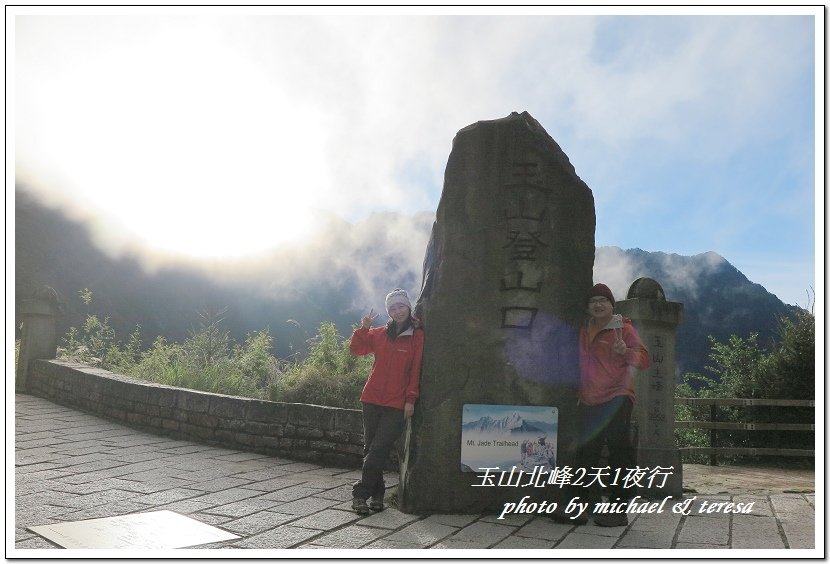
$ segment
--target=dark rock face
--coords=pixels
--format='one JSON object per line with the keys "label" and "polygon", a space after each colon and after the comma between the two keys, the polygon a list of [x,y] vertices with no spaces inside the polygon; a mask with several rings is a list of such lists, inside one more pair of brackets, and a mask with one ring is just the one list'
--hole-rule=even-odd
{"label": "dark rock face", "polygon": [[400,500],[403,510],[411,512],[473,512],[497,507],[505,501],[517,501],[527,493],[539,494],[539,499],[554,499],[553,488],[533,488],[536,492],[520,492],[514,488],[475,487],[477,474],[460,472],[461,422],[463,404],[546,405],[559,408],[559,458],[566,457],[579,378],[578,365],[577,328],[584,315],[584,296],[592,283],[595,219],[593,196],[558,145],[531,115],[514,113],[503,119],[475,123],[457,133],[447,167],[443,190],[424,263],[423,289],[416,310],[425,325],[426,335],[420,399],[407,436],[407,453],[402,463]]}

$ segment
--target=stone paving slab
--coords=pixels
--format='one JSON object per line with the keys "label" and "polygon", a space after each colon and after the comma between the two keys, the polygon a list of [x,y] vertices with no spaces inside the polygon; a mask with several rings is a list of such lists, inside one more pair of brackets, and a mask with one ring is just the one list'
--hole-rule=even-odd
{"label": "stone paving slab", "polygon": [[574,529],[574,525],[561,524],[545,519],[535,519],[517,529],[513,536],[520,538],[532,538],[548,542],[551,546],[563,538]]}
{"label": "stone paving slab", "polygon": [[737,515],[733,517],[731,545],[732,548],[761,549],[782,549],[786,547],[780,533],[776,519],[770,516],[754,515]]}
{"label": "stone paving slab", "polygon": [[630,528],[619,540],[613,548],[633,548],[656,549],[671,549],[676,530],[669,528],[657,530],[641,530]]}
{"label": "stone paving slab", "polygon": [[613,548],[617,540],[617,536],[609,536],[586,533],[576,530],[568,535],[560,542],[554,546],[554,549],[609,549]]}
{"label": "stone paving slab", "polygon": [[[36,556],[40,551],[57,548],[50,542],[26,529],[32,526],[167,509],[236,534],[242,538],[203,546],[198,549],[291,551],[305,548],[341,556],[353,550],[383,550],[395,557],[476,554],[483,550],[499,550],[493,557],[503,557],[504,551],[531,550],[535,558],[541,550],[558,549],[566,554],[601,554],[605,550],[693,551],[702,549],[741,550],[741,554],[786,555],[788,549],[809,549],[815,555],[815,498],[812,475],[803,471],[777,473],[771,469],[699,468],[695,465],[684,466],[684,485],[689,491],[685,499],[693,498],[690,514],[632,514],[627,527],[604,528],[591,523],[581,526],[554,523],[543,515],[511,514],[500,520],[497,514],[409,515],[390,506],[381,512],[362,517],[351,511],[351,483],[360,476],[356,469],[334,468],[152,435],[30,396],[15,395],[15,518],[12,550]],[[699,511],[708,503],[753,503],[750,514]],[[391,493],[397,485],[397,474],[385,477]],[[613,553],[625,557],[632,552]]]}
{"label": "stone paving slab", "polygon": [[[346,549],[352,549],[363,548],[384,535],[388,534],[388,530],[369,527],[356,524],[350,524],[343,528],[328,532],[316,538],[310,544],[317,546],[324,546],[329,548]],[[419,545],[413,545],[412,547],[423,548]]]}
{"label": "stone paving slab", "polygon": [[238,534],[249,535],[260,533],[293,520],[296,516],[269,511],[260,511],[229,521],[220,521],[224,525],[221,527]]}
{"label": "stone paving slab", "polygon": [[431,522],[425,519],[410,524],[401,529],[394,532],[386,537],[389,540],[398,543],[417,546],[420,548],[427,548],[444,539],[460,529],[436,522]]}
{"label": "stone paving slab", "polygon": [[721,518],[714,517],[694,515],[687,516],[678,537],[678,542],[699,544],[701,543],[713,545],[722,548],[729,548],[730,533],[728,523],[723,523]]}
{"label": "stone paving slab", "polygon": [[295,521],[291,524],[295,526],[325,531],[336,529],[359,518],[359,516],[353,512],[331,509],[326,509]]}
{"label": "stone paving slab", "polygon": [[237,548],[270,549],[284,549],[293,548],[312,537],[319,535],[321,533],[315,530],[296,527],[289,525],[285,525],[269,529],[257,534],[235,542],[231,545]]}
{"label": "stone paving slab", "polygon": [[[361,525],[369,527],[374,527],[382,529],[397,530],[408,524],[421,518],[419,516],[403,513],[394,508],[387,508],[382,512],[376,513],[361,519]],[[348,510],[348,507],[343,508]]]}
{"label": "stone paving slab", "polygon": [[553,547],[555,543],[553,541],[540,538],[516,536],[511,536],[504,539],[492,547],[494,549],[518,550],[537,549],[548,549]]}
{"label": "stone paving slab", "polygon": [[442,542],[447,543],[469,545],[465,548],[488,548],[503,540],[515,532],[517,528],[507,525],[501,525],[479,520],[464,527]]}

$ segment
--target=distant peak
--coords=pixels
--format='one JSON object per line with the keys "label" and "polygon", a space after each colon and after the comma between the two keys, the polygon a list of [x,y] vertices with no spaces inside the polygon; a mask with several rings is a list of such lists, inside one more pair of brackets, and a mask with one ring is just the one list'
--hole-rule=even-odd
{"label": "distant peak", "polygon": [[714,264],[722,262],[727,262],[725,258],[717,253],[713,251],[708,251],[697,256],[708,261]]}

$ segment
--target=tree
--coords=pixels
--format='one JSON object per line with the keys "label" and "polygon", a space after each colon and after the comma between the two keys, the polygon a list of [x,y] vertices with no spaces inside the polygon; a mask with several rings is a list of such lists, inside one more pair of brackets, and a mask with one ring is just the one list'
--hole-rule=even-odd
{"label": "tree", "polygon": [[219,363],[229,358],[230,354],[231,340],[229,332],[220,327],[228,308],[217,312],[207,311],[199,313],[200,321],[200,328],[192,332],[184,344],[184,351],[191,356],[193,361],[204,368]]}
{"label": "tree", "polygon": [[[712,364],[706,367],[710,375],[692,373],[684,375],[683,382],[676,387],[676,395],[680,397],[710,397],[776,399],[815,399],[815,318],[811,311],[800,310],[792,317],[780,317],[776,339],[767,351],[759,345],[757,333],[745,339],[734,335],[724,344],[710,337],[712,349],[710,356]],[[814,438],[812,433],[791,431],[720,431],[717,436],[721,446],[767,446],[776,444],[793,448],[812,448]],[[758,406],[745,408],[719,408],[719,419],[723,421],[752,421],[760,423],[815,423],[815,414],[813,408],[782,408],[774,406]],[[707,443],[705,431],[697,429],[677,429],[678,443],[682,446],[702,446]],[[679,420],[707,420],[706,408],[678,405],[675,413]]]}
{"label": "tree", "polygon": [[812,313],[804,309],[796,313],[795,318],[780,318],[778,331],[780,340],[771,356],[768,367],[771,377],[765,383],[774,397],[787,397],[793,399],[815,399],[815,319]]}
{"label": "tree", "polygon": [[712,365],[706,366],[709,376],[692,373],[684,376],[684,383],[678,386],[678,392],[703,397],[726,397],[780,399],[815,399],[815,320],[813,314],[806,310],[800,310],[793,318],[779,317],[777,338],[766,351],[758,342],[758,333],[752,333],[746,338],[733,335],[723,344],[710,336]]}
{"label": "tree", "polygon": [[709,336],[712,349],[710,358],[715,365],[705,367],[708,371],[719,376],[716,389],[721,397],[757,398],[766,397],[768,390],[764,384],[770,377],[769,369],[770,355],[758,345],[758,333],[751,333],[747,339],[732,335],[726,343],[721,343]]}

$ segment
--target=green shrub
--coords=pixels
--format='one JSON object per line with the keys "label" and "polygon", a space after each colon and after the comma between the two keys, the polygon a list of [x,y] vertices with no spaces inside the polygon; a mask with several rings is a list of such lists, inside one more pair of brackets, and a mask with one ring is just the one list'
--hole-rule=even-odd
{"label": "green shrub", "polygon": [[81,329],[71,326],[63,340],[63,346],[58,348],[58,357],[106,369],[120,368],[119,362],[125,361],[121,354],[121,344],[116,341],[114,329],[110,326],[108,316],[101,319],[96,315],[89,313],[89,307],[92,302],[92,292],[86,288],[78,293],[87,308],[87,314]]}
{"label": "green shrub", "polygon": [[361,407],[359,397],[367,375],[356,371],[348,374],[333,374],[315,366],[296,365],[277,379],[270,389],[269,400],[291,403],[303,403],[357,409]]}
{"label": "green shrub", "polygon": [[[167,343],[163,337],[158,337],[151,348],[142,354],[140,360],[128,374],[145,380],[168,385],[207,392],[255,398],[263,398],[266,394],[266,384],[274,378],[276,371],[276,361],[264,347],[270,347],[271,338],[266,330],[249,336],[245,344],[229,349],[230,341],[219,347],[210,334],[215,328],[207,327],[195,332],[183,345]],[[204,353],[210,349],[210,355]]]}
{"label": "green shrub", "polygon": [[245,343],[235,349],[234,356],[236,363],[244,378],[252,382],[259,389],[266,390],[278,373],[278,361],[271,353],[273,340],[267,330],[247,335]]}
{"label": "green shrub", "polygon": [[178,375],[180,371],[179,366],[184,356],[180,346],[175,344],[168,344],[164,337],[157,337],[150,349],[142,353],[139,361],[129,375],[146,380],[158,383],[172,385],[180,380]]}
{"label": "green shrub", "polygon": [[136,328],[125,343],[118,341],[107,317],[100,318],[88,311],[93,301],[92,292],[86,288],[78,294],[88,310],[83,327],[69,329],[58,352],[59,358],[68,359],[152,382],[201,391],[285,402],[317,404],[337,407],[360,408],[359,397],[373,362],[372,356],[356,357],[349,352],[349,340],[338,334],[334,322],[321,322],[316,336],[310,339],[308,352],[305,359],[281,362],[271,354],[273,340],[268,330],[248,334],[243,344],[236,344],[221,324],[224,311],[216,313],[200,313],[201,324],[182,344],[170,343],[163,337],[156,337],[149,349],[143,350],[140,327]]}
{"label": "green shrub", "polygon": [[371,356],[356,357],[349,352],[349,340],[338,334],[334,322],[324,322],[319,325],[318,335],[311,340],[307,357],[302,361],[289,364],[284,371],[272,384],[269,391],[269,400],[296,403],[307,403],[337,407],[360,409],[359,397],[373,361]]}
{"label": "green shrub", "polygon": [[[675,387],[675,397],[715,397],[713,390],[718,384],[716,380],[697,373],[689,373],[683,376],[683,381]],[[708,429],[675,428],[675,437],[679,447],[708,447],[710,443],[710,435]],[[709,419],[709,407],[680,404],[675,404],[675,419],[679,421],[704,421]],[[684,462],[706,464],[709,460],[708,455],[690,453],[684,455]]]}
{"label": "green shrub", "polygon": [[[107,317],[101,318],[88,312],[82,328],[70,327],[58,352],[59,358],[68,359],[152,382],[201,391],[255,398],[267,397],[268,387],[277,375],[277,361],[270,353],[272,340],[267,330],[248,335],[243,345],[235,345],[221,325],[222,318],[220,314],[200,314],[202,324],[181,344],[169,343],[162,337],[157,337],[149,349],[143,351],[139,326],[135,329],[125,344],[118,341]],[[92,293],[88,288],[78,293],[88,309],[92,303]]]}
{"label": "green shrub", "polygon": [[[686,374],[674,393],[678,397],[784,399],[815,399],[815,320],[812,312],[801,310],[792,318],[779,318],[779,338],[765,351],[759,344],[757,334],[751,334],[746,339],[734,335],[724,344],[710,337],[712,348],[710,359],[713,364],[706,367],[712,377],[695,374]],[[779,445],[788,448],[813,449],[815,434],[801,431],[771,431],[717,430],[718,447],[766,447]],[[783,408],[772,406],[754,406],[750,407],[718,407],[718,421],[769,423],[815,423],[815,411],[811,408]],[[678,429],[675,432],[679,447],[709,446],[709,431],[701,429]],[[710,406],[677,405],[675,409],[676,420],[710,421]],[[689,463],[705,461],[708,457],[701,455],[687,455]],[[730,461],[738,458],[719,455],[719,459]],[[789,462],[806,462],[801,459]]]}

